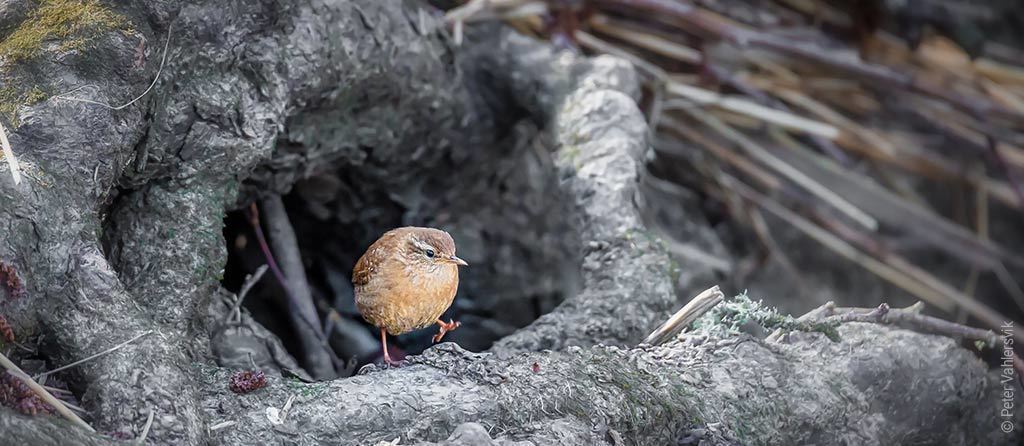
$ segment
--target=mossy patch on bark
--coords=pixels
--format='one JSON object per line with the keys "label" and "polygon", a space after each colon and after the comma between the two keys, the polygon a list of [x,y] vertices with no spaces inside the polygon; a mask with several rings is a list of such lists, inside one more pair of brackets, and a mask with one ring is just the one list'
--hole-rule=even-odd
{"label": "mossy patch on bark", "polygon": [[128,22],[123,16],[112,11],[96,0],[43,0],[18,27],[0,41],[0,58],[16,62],[32,58],[43,52],[45,43],[52,41],[58,44],[57,51],[66,51],[80,48],[90,41],[98,34],[109,30],[126,28]]}
{"label": "mossy patch on bark", "polygon": [[20,89],[8,86],[0,87],[0,117],[8,124],[12,127],[17,127],[20,123],[18,112],[19,107],[27,105],[31,105],[45,100],[48,96],[40,87],[34,86],[27,90]]}

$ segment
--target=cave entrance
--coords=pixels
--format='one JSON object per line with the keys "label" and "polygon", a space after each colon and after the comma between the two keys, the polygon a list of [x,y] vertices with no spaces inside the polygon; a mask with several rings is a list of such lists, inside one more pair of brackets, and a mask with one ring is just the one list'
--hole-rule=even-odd
{"label": "cave entrance", "polygon": [[[389,229],[406,225],[435,227],[448,231],[455,239],[459,256],[471,264],[460,271],[460,287],[452,307],[442,316],[460,321],[463,325],[444,338],[474,352],[485,350],[495,342],[555,308],[565,297],[574,293],[580,281],[579,235],[571,228],[573,211],[561,191],[550,153],[535,135],[520,132],[505,147],[474,160],[454,163],[449,157],[401,181],[375,181],[364,168],[346,165],[312,175],[295,183],[283,199],[295,235],[319,318],[332,347],[340,359],[366,364],[380,359],[381,351],[377,329],[364,322],[354,305],[351,275],[354,264],[372,242]],[[229,254],[222,285],[237,294],[246,277],[267,261],[256,239],[247,210],[231,211],[225,218],[224,234]],[[243,304],[254,318],[280,337],[288,349],[302,364],[301,350],[288,317],[287,295],[279,280],[268,271],[249,293]],[[437,326],[391,338],[388,345],[407,355],[419,353],[429,347]]]}

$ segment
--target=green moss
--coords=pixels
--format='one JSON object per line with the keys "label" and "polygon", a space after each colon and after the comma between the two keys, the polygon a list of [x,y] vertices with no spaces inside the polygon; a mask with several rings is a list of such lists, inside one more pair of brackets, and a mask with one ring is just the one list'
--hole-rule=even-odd
{"label": "green moss", "polygon": [[670,279],[672,284],[678,283],[681,272],[681,268],[677,260],[670,258],[668,268],[668,275]]}
{"label": "green moss", "polygon": [[[623,435],[631,438],[648,437],[673,437],[677,435],[666,432],[656,433],[648,431],[653,426],[661,426],[673,431],[678,430],[685,425],[700,426],[704,417],[699,400],[691,389],[681,383],[667,380],[639,367],[632,373],[622,373],[619,367],[623,360],[629,360],[620,352],[606,351],[594,351],[580,358],[584,363],[574,368],[581,375],[569,381],[574,382],[596,381],[602,388],[595,393],[589,394],[585,392],[578,393],[579,399],[570,398],[560,401],[561,406],[555,408],[555,412],[576,413],[579,418],[595,423],[611,421],[613,426]],[[597,395],[610,399],[621,399],[621,409],[612,420],[594,418],[591,409],[595,403],[591,398]]]}
{"label": "green moss", "polygon": [[46,93],[42,91],[39,87],[34,87],[24,95],[24,105],[30,105],[35,104],[43,101],[48,97]]}
{"label": "green moss", "polygon": [[319,383],[305,383],[295,378],[288,378],[285,382],[292,392],[299,393],[306,398],[315,398],[319,397],[327,392],[329,388],[328,384]]}
{"label": "green moss", "polygon": [[15,29],[0,42],[0,57],[13,61],[25,60],[36,56],[42,51],[44,43],[51,40],[59,41],[58,50],[65,51],[81,48],[97,34],[108,30],[124,28],[127,23],[125,18],[105,7],[96,0],[43,0],[35,10]]}
{"label": "green moss", "polygon": [[21,91],[15,88],[6,86],[0,89],[0,116],[13,127],[19,126],[18,112],[18,108],[22,106],[35,104],[44,100],[49,96],[38,87],[33,87],[27,91]]}

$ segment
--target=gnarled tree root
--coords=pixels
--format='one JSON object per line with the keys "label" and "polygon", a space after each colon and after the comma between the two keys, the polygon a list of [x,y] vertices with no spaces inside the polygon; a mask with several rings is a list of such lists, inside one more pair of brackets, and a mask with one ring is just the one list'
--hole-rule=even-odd
{"label": "gnarled tree root", "polygon": [[[630,348],[676,307],[666,249],[645,231],[633,201],[646,143],[646,127],[634,103],[637,95],[634,71],[616,59],[566,57],[499,27],[468,35],[470,47],[454,52],[430,18],[408,2],[307,0],[194,4],[127,3],[119,13],[139,20],[132,29],[100,33],[93,51],[28,61],[3,74],[21,83],[37,75],[47,87],[69,80],[99,86],[94,95],[134,97],[124,85],[147,85],[158,68],[154,60],[138,72],[110,68],[132,66],[142,31],[152,43],[175,20],[168,61],[149,99],[119,111],[56,99],[24,108],[11,141],[29,175],[19,186],[0,174],[0,260],[17,267],[29,294],[0,307],[23,339],[38,334],[36,346],[53,364],[67,364],[151,329],[154,334],[61,374],[80,397],[96,430],[137,434],[151,412],[155,414],[148,439],[156,444],[371,443],[376,440],[478,442],[485,435],[511,441],[656,444],[705,438],[714,443],[967,443],[1014,444],[1020,437],[997,433],[999,382],[972,355],[945,339],[856,324],[842,328],[843,343],[814,338],[776,347],[743,337],[647,349]],[[287,192],[297,180],[339,164],[358,166],[361,177],[378,189],[409,187],[421,176],[443,177],[461,163],[484,171],[505,154],[495,135],[510,119],[529,118],[544,125],[560,146],[554,162],[574,214],[572,238],[581,244],[579,289],[553,312],[495,345],[489,354],[471,354],[446,343],[430,350],[408,367],[312,385],[272,376],[268,387],[242,396],[227,391],[228,370],[213,366],[209,336],[225,318],[217,275],[224,264],[223,213],[266,194]],[[5,442],[99,444],[105,441],[54,418],[26,418],[0,408]],[[704,289],[709,266],[684,264],[690,289]],[[279,409],[294,395],[291,410],[268,418],[270,406]]]}

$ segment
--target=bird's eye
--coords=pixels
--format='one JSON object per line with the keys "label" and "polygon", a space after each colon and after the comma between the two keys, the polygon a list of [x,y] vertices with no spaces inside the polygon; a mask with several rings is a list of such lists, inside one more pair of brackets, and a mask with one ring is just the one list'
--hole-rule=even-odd
{"label": "bird's eye", "polygon": [[432,249],[427,249],[424,251],[426,256],[429,258],[434,258],[435,256],[435,251]]}

